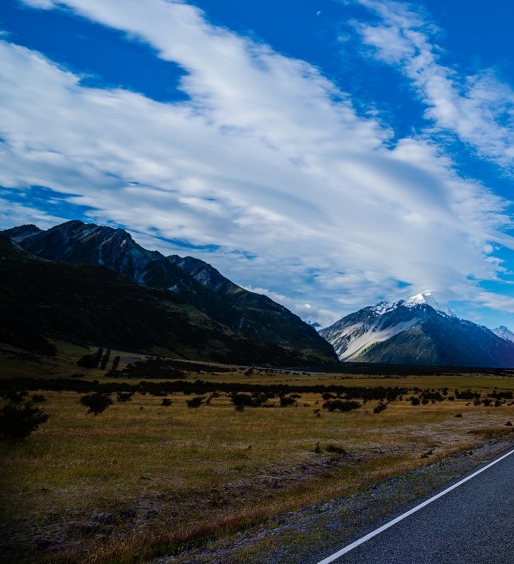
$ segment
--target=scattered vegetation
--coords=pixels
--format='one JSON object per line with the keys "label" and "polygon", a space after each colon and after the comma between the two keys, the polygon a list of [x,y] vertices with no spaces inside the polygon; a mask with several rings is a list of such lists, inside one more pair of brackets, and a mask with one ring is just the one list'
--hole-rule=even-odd
{"label": "scattered vegetation", "polygon": [[[513,439],[514,403],[510,393],[511,379],[505,377],[461,376],[407,377],[324,375],[274,371],[253,367],[212,365],[151,357],[149,364],[112,352],[109,358],[121,356],[114,378],[108,365],[86,370],[83,378],[26,378],[0,379],[3,408],[15,406],[18,411],[44,403],[45,426],[14,449],[4,440],[0,447],[7,487],[3,493],[7,510],[0,525],[6,532],[12,562],[81,562],[93,564],[145,561],[164,554],[175,554],[229,532],[236,532],[294,510],[367,488],[371,485],[456,452],[467,452],[483,440],[509,440]],[[95,416],[109,409],[106,417],[85,417],[77,402]],[[181,377],[163,377],[167,371],[180,371]]]}

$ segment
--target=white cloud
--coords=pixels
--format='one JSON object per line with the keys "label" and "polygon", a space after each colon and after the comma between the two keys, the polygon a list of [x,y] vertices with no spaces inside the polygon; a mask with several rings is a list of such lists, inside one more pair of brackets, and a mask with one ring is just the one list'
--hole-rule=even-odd
{"label": "white cloud", "polygon": [[[508,222],[502,201],[481,185],[456,177],[451,162],[427,139],[402,139],[392,149],[387,146],[392,132],[376,120],[359,116],[347,96],[309,64],[282,56],[268,47],[209,24],[198,9],[178,1],[140,0],[68,0],[60,3],[99,23],[120,29],[155,48],[162,58],[179,64],[186,72],[181,86],[191,99],[174,104],[159,103],[127,90],[90,88],[81,84],[80,78],[31,50],[0,41],[0,136],[5,140],[0,146],[0,185],[21,190],[29,185],[43,185],[65,194],[75,194],[71,201],[94,208],[89,215],[96,221],[116,222],[139,234],[149,248],[152,234],[169,239],[181,239],[196,245],[220,245],[213,253],[195,252],[237,283],[262,288],[301,315],[324,322],[385,297],[393,299],[430,288],[447,299],[476,291],[473,280],[497,278],[501,266],[491,258],[491,242],[512,243],[500,230]],[[399,31],[390,24],[388,33],[394,33],[387,59],[400,62],[418,38],[398,41]],[[395,17],[405,28],[413,15],[403,11]],[[373,45],[384,50],[384,35],[376,34]],[[439,90],[450,84],[444,72]],[[186,253],[170,244],[168,252]],[[433,89],[439,84],[429,72]]]}
{"label": "white cloud", "polygon": [[31,7],[37,8],[40,9],[49,9],[54,7],[56,3],[52,0],[22,0],[25,4]]}
{"label": "white cloud", "polygon": [[355,0],[379,17],[378,24],[356,23],[355,27],[365,44],[374,49],[372,56],[398,68],[413,84],[420,98],[427,107],[425,116],[432,121],[438,129],[452,132],[462,141],[473,147],[479,156],[490,160],[514,173],[514,91],[496,77],[492,70],[486,70],[474,75],[458,75],[456,70],[444,65],[440,62],[442,54],[434,39],[438,32],[437,28],[415,12],[408,9],[405,3],[386,0]]}

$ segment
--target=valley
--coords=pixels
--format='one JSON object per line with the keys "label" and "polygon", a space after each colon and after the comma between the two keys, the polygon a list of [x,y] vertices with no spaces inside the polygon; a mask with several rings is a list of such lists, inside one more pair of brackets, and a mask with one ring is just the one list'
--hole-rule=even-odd
{"label": "valley", "polygon": [[[24,402],[37,395],[45,398],[38,406],[51,417],[20,444],[2,443],[2,550],[15,562],[149,562],[161,555],[174,555],[170,562],[185,562],[206,548],[231,543],[242,534],[248,540],[230,562],[252,562],[251,538],[262,527],[269,527],[300,510],[342,500],[395,477],[477,450],[488,444],[509,444],[513,439],[514,407],[511,372],[419,374],[371,374],[316,373],[251,366],[179,361],[114,350],[110,356],[121,356],[117,371],[79,368],[76,361],[94,349],[54,341],[58,353],[52,357],[29,354],[13,347],[2,347],[0,358],[2,397],[23,393]],[[100,392],[113,403],[96,416],[78,403],[83,396]],[[286,540],[279,535],[267,542],[267,551],[279,550]],[[382,507],[393,507],[398,491]]]}
{"label": "valley", "polygon": [[[362,523],[428,491],[514,442],[514,346],[508,334],[498,334],[433,307],[423,294],[408,302],[370,306],[319,332],[272,299],[237,286],[208,264],[192,257],[165,256],[139,246],[124,230],[71,221],[44,231],[30,225],[4,231],[0,239],[0,440],[1,480],[0,548],[7,562],[47,564],[106,564],[211,562],[274,563],[290,547],[303,551],[327,538],[323,523],[338,521],[333,508],[342,513],[343,537]],[[358,498],[363,510],[354,515],[346,508]],[[285,527],[299,520],[309,525]]]}

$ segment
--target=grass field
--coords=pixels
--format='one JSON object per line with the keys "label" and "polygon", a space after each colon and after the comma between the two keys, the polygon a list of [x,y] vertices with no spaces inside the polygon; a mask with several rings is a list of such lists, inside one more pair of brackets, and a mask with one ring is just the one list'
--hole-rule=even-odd
{"label": "grass field", "polygon": [[[120,402],[112,392],[113,405],[95,417],[78,402],[83,394],[72,391],[27,390],[45,396],[46,402],[38,404],[51,418],[20,444],[1,444],[1,543],[8,562],[143,562],[158,554],[174,553],[247,528],[311,504],[360,491],[377,482],[473,447],[489,438],[510,438],[514,419],[514,402],[506,397],[514,388],[511,378],[478,374],[392,377],[288,373],[233,367],[230,371],[201,373],[201,379],[219,385],[221,390],[204,394],[200,407],[190,408],[187,402],[196,396],[179,391],[160,396],[137,391],[136,381],[120,380],[135,386],[130,401]],[[320,385],[362,389],[399,387],[407,390],[392,401],[358,398],[359,407],[348,412],[332,411],[322,406],[339,395],[331,391],[331,398],[313,389]],[[234,408],[233,393],[222,389],[222,384],[265,386],[278,383],[289,386],[287,393],[268,397],[259,407]],[[44,377],[73,371],[73,356],[84,352],[78,349],[40,367]],[[18,361],[10,374],[5,354],[2,363],[3,377],[24,373],[35,377],[40,359]],[[102,382],[110,379],[105,373],[93,369],[85,378]],[[480,395],[479,401],[457,397],[467,389]],[[200,377],[196,371],[184,381]],[[438,392],[441,399],[428,399]],[[162,405],[165,396],[172,405]],[[346,402],[345,392],[338,397]]]}

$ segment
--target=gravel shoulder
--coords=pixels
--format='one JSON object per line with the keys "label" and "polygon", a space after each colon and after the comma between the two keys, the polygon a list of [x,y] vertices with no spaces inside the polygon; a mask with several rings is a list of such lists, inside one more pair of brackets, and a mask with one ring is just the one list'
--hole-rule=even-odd
{"label": "gravel shoulder", "polygon": [[466,452],[443,459],[398,477],[385,480],[355,495],[334,499],[329,502],[307,507],[297,512],[286,514],[278,519],[201,548],[192,550],[179,556],[154,559],[150,564],[313,564],[378,527],[439,490],[464,477],[514,447],[514,440],[489,440]]}

